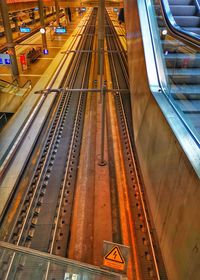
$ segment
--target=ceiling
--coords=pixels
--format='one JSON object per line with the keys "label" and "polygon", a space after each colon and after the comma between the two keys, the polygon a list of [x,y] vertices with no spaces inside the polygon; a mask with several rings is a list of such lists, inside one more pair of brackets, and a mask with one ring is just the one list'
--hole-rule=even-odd
{"label": "ceiling", "polygon": [[[7,1],[9,8],[9,12],[17,11],[19,10],[30,9],[35,7],[38,6],[38,0],[7,0]],[[88,7],[93,6],[91,7],[97,6],[99,5],[99,1],[104,1],[102,0],[57,0],[58,1],[58,5],[63,8],[66,7]],[[123,7],[123,0],[105,0],[105,3],[107,7]],[[43,0],[45,6],[54,6],[56,0],[47,0]]]}
{"label": "ceiling", "polygon": [[[75,7],[86,6],[84,7],[91,6],[97,6],[99,5],[99,1],[103,1],[101,0],[58,0],[59,5],[62,7]],[[113,7],[118,6],[116,7],[123,6],[123,0],[105,0],[105,2],[106,6],[110,6]],[[52,5],[52,2],[55,3],[55,0],[52,1],[48,0],[44,0],[45,4],[50,5]]]}

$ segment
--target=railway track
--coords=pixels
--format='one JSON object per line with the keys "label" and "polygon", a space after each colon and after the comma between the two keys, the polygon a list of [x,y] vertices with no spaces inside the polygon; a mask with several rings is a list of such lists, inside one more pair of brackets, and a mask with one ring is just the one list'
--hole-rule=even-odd
{"label": "railway track", "polygon": [[[61,256],[67,256],[67,250],[70,233],[70,227],[76,178],[76,174],[78,165],[86,99],[87,93],[82,91],[73,93],[69,90],[73,88],[83,89],[88,87],[88,81],[91,58],[91,52],[87,52],[92,49],[94,36],[90,36],[95,33],[95,26],[97,10],[94,9],[89,19],[83,36],[79,45],[79,51],[74,54],[74,58],[70,69],[62,83],[62,93],[58,98],[54,116],[50,118],[51,122],[48,132],[39,156],[32,176],[20,206],[13,222],[12,227],[4,240],[15,244],[29,247]],[[19,273],[18,277],[27,277],[26,262],[24,259],[16,260],[14,255],[5,258],[4,267],[1,271],[1,279],[9,279],[11,272],[13,278],[15,273]],[[14,273],[10,270],[13,262],[18,262],[18,267],[22,268]],[[46,278],[51,269],[47,266]]]}
{"label": "railway track", "polygon": [[118,36],[117,35],[113,25],[107,13],[106,14],[106,40],[110,65],[113,88],[117,89],[115,96],[115,103],[117,115],[124,161],[125,165],[126,177],[128,188],[128,197],[131,207],[131,217],[133,234],[130,238],[130,245],[132,248],[132,256],[134,271],[134,279],[167,279],[161,256],[158,257],[157,245],[152,234],[149,215],[146,203],[137,165],[136,156],[134,153],[132,125],[131,121],[132,117],[130,105],[130,93],[124,91],[120,92],[120,90],[125,89],[129,90],[128,65],[126,53],[123,49]]}

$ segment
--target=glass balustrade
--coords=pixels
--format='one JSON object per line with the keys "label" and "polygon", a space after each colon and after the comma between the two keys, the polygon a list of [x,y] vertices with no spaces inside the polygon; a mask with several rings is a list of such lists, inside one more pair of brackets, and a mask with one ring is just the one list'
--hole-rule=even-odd
{"label": "glass balustrade", "polygon": [[160,74],[160,81],[164,91],[180,115],[194,137],[199,144],[200,142],[200,54],[197,48],[193,48],[183,41],[179,40],[177,36],[173,36],[173,33],[169,34],[161,10],[160,1],[154,0],[145,0],[148,7],[152,35],[154,41],[155,55],[157,62],[158,73]]}
{"label": "glass balustrade", "polygon": [[0,242],[0,279],[5,280],[13,280],[11,279],[19,280],[23,279],[40,280],[114,280],[127,279],[125,276],[107,271],[94,266],[85,264],[68,259],[57,257],[57,256],[44,253],[38,251],[20,247],[3,242]]}

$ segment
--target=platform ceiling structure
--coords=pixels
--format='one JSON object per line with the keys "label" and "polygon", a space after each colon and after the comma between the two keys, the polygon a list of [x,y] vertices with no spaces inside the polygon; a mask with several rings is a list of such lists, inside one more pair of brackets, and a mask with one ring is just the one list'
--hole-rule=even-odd
{"label": "platform ceiling structure", "polygon": [[[87,7],[92,7],[100,5],[98,0],[56,0],[58,1],[52,0],[43,0],[45,6],[54,6],[56,1],[61,8],[68,7],[82,7],[80,6]],[[9,11],[13,11],[21,9],[29,8],[33,8],[38,5],[38,1],[36,0],[7,0],[7,2],[9,5]],[[123,5],[123,1],[121,0],[105,0],[105,5],[108,7],[122,7]],[[101,1],[103,0],[99,0]]]}

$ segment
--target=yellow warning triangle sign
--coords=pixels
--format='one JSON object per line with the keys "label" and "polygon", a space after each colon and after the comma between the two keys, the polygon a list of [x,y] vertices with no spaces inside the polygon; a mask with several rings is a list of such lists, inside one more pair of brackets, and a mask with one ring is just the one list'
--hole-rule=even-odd
{"label": "yellow warning triangle sign", "polygon": [[125,262],[122,255],[120,250],[118,246],[116,246],[104,257],[107,261],[108,260],[119,263],[124,264],[125,264]]}

